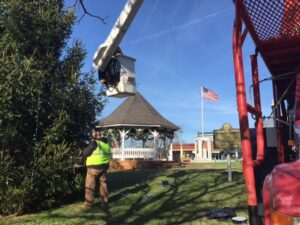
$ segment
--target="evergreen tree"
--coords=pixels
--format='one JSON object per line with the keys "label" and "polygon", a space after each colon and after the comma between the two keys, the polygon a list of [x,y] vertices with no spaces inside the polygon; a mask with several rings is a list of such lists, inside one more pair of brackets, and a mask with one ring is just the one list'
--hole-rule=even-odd
{"label": "evergreen tree", "polygon": [[83,62],[86,53],[81,43],[76,40],[71,48],[67,46],[75,19],[74,11],[65,9],[63,0],[0,0],[0,9],[0,122],[0,213],[22,212],[50,206],[59,202],[58,198],[65,197],[75,191],[75,175],[70,168],[80,155],[80,150],[84,145],[90,131],[94,127],[97,114],[101,112],[105,102],[102,93],[95,95],[95,81],[92,73],[82,73]]}

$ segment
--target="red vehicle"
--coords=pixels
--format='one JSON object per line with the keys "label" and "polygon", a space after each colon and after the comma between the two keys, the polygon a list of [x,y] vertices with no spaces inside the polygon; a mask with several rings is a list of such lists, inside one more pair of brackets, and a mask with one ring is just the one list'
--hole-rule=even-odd
{"label": "red vehicle", "polygon": [[[264,212],[264,225],[300,225],[300,162],[299,157],[300,135],[300,112],[300,0],[235,0],[235,17],[233,33],[233,51],[237,98],[243,157],[243,169],[246,186],[247,200],[250,225],[256,225],[262,223],[258,215],[258,203],[263,200]],[[260,85],[257,58],[259,53],[272,76],[273,92],[275,105],[272,113],[275,121],[277,148],[276,165],[268,176],[262,176],[262,169],[265,164],[270,164],[270,159],[266,157],[265,136],[263,126],[262,110],[260,98]],[[252,75],[254,99],[254,106],[247,104],[243,64],[242,45],[249,32],[256,46],[251,57]],[[255,119],[256,139],[255,144],[251,140],[248,117],[249,112]],[[289,115],[294,111],[294,116]]]}

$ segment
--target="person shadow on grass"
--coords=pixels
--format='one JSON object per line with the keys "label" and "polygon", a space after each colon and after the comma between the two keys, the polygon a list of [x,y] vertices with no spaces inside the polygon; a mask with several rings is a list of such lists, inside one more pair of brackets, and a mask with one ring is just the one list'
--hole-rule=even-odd
{"label": "person shadow on grass", "polygon": [[103,214],[102,218],[105,222],[105,224],[109,224],[109,222],[112,217],[111,213],[110,212],[108,204],[104,204],[101,206],[104,216]]}

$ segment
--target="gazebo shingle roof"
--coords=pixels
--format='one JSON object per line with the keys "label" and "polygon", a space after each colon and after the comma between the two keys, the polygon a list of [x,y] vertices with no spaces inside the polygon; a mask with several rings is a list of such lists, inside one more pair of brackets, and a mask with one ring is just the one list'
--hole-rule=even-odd
{"label": "gazebo shingle roof", "polygon": [[97,127],[101,128],[118,127],[126,127],[130,128],[137,127],[148,127],[161,129],[165,129],[169,131],[175,131],[181,129],[171,122],[166,119],[139,93],[137,93],[134,95],[129,97],[110,115],[102,120],[98,121]]}

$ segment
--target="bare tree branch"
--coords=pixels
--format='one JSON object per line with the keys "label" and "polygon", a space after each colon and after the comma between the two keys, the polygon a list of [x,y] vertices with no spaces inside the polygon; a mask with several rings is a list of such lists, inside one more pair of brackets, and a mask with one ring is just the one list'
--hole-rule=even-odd
{"label": "bare tree branch", "polygon": [[[84,12],[84,14],[79,18],[78,23],[82,20],[85,15],[88,15],[95,18],[100,19],[98,20],[102,21],[103,24],[107,24],[106,23],[105,19],[107,19],[107,15],[106,17],[102,17],[92,14],[89,12],[88,11],[85,6],[83,2],[83,0],[79,0],[79,2]],[[76,0],[75,4],[74,5],[74,6],[78,4],[78,0]]]}
{"label": "bare tree branch", "polygon": [[78,0],[76,0],[72,6],[68,8],[75,8],[78,3]]}

